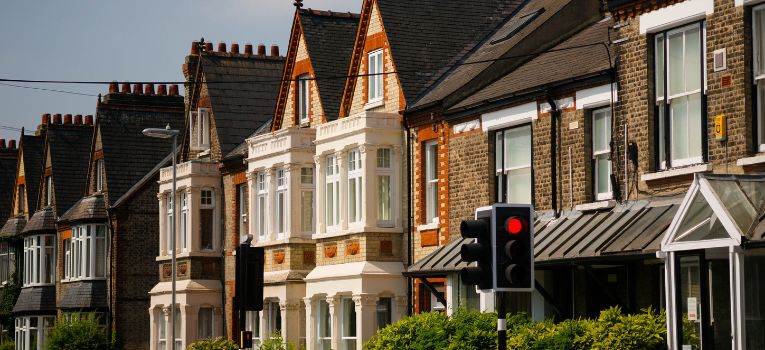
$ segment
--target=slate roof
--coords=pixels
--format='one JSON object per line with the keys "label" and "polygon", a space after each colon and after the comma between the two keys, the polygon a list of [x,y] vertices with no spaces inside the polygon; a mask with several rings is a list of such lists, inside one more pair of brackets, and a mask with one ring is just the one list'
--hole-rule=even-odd
{"label": "slate roof", "polygon": [[108,308],[107,299],[107,288],[105,280],[97,281],[83,281],[62,283],[62,296],[58,307],[62,309],[83,309],[104,308]]}
{"label": "slate roof", "polygon": [[[248,152],[247,143],[246,139],[238,145],[228,154],[223,157],[226,159],[237,157],[247,157]],[[271,129],[273,117],[264,123],[250,135],[246,138],[248,139],[251,138],[268,133]]]}
{"label": "slate roof", "polygon": [[56,290],[55,286],[37,286],[35,287],[28,287],[22,288],[16,303],[13,309],[14,314],[56,314]]}
{"label": "slate roof", "polygon": [[112,204],[142,178],[171,152],[172,140],[144,136],[141,131],[146,128],[159,128],[169,125],[177,130],[184,126],[184,101],[182,96],[148,96],[116,93],[107,95],[98,106],[96,128],[100,131],[108,196],[108,205]]}
{"label": "slate roof", "polygon": [[610,69],[608,52],[604,46],[597,46],[577,47],[587,44],[600,42],[604,43],[608,42],[608,30],[613,24],[612,20],[608,19],[594,24],[571,37],[553,48],[554,51],[547,52],[533,59],[522,66],[479,91],[468,97],[452,107],[454,109],[471,106],[482,102],[516,94],[522,93],[536,87],[571,80],[572,78],[585,77],[600,73],[606,72]]}
{"label": "slate roof", "polygon": [[105,202],[104,195],[100,193],[84,197],[77,202],[67,211],[59,217],[58,221],[62,222],[83,221],[103,221],[108,219],[108,214],[106,210],[107,207]]}
{"label": "slate roof", "polygon": [[[56,216],[60,215],[71,207],[83,195],[86,185],[90,152],[93,136],[93,127],[86,125],[71,125],[49,124],[46,136],[48,145],[47,149],[51,156],[52,180],[54,189]],[[42,177],[39,181],[45,181]],[[41,207],[45,203],[40,203]]]}
{"label": "slate roof", "polygon": [[56,217],[51,207],[47,207],[37,211],[32,215],[27,223],[21,233],[24,234],[35,232],[48,231],[56,231]]}
{"label": "slate roof", "polygon": [[213,53],[206,53],[201,56],[201,69],[204,76],[204,81],[211,81],[206,86],[210,99],[215,126],[221,150],[221,155],[226,155],[256,129],[273,116],[278,98],[278,91],[284,64],[284,57],[232,55]]}
{"label": "slate roof", "polygon": [[39,194],[39,183],[42,174],[44,159],[43,157],[45,140],[43,136],[22,135],[20,148],[22,148],[25,175],[24,175],[26,183],[25,187],[27,194],[27,203],[29,212],[33,212],[38,208]]}
{"label": "slate roof", "polygon": [[0,149],[0,223],[4,224],[6,219],[10,216],[12,208],[13,192],[15,187],[18,153],[18,149],[3,148],[5,149]]}
{"label": "slate roof", "polygon": [[22,231],[26,224],[26,219],[23,215],[19,215],[14,217],[8,218],[0,230],[0,237],[11,237],[19,235]]}
{"label": "slate roof", "polygon": [[322,79],[322,78],[343,76],[348,70],[358,29],[360,14],[348,13],[342,13],[309,9],[298,9],[298,16],[315,76],[319,94],[327,121],[336,119],[339,114],[345,79]]}
{"label": "slate roof", "polygon": [[520,0],[476,0],[472,1],[452,0],[425,0],[411,1],[389,0],[376,0],[378,5],[392,55],[406,101],[411,102],[444,73],[451,64],[455,63],[457,58],[469,52],[479,40],[498,25],[508,16],[515,12],[524,1]]}

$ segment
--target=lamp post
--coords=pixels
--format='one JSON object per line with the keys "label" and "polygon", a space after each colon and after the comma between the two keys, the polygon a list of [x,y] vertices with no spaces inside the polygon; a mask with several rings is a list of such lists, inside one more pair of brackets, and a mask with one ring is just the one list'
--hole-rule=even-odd
{"label": "lamp post", "polygon": [[171,316],[170,329],[172,349],[176,349],[176,345],[175,341],[176,337],[175,331],[176,313],[176,224],[176,214],[175,210],[176,204],[176,153],[178,130],[171,129],[169,123],[164,129],[158,128],[148,128],[141,131],[144,135],[150,137],[167,139],[172,137],[173,141],[172,152],[172,178],[171,207],[172,216],[171,229],[171,271],[172,275],[171,310]]}

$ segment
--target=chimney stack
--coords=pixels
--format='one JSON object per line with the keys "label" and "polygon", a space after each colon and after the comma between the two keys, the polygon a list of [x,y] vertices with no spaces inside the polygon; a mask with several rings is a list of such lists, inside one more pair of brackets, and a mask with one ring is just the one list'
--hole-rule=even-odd
{"label": "chimney stack", "polygon": [[193,41],[191,45],[191,49],[190,51],[191,55],[198,55],[199,53],[199,42]]}
{"label": "chimney stack", "polygon": [[157,88],[157,95],[162,96],[168,95],[167,94],[167,89],[165,84],[159,84]]}
{"label": "chimney stack", "polygon": [[62,119],[62,115],[57,113],[53,115],[53,124],[61,124]]}
{"label": "chimney stack", "polygon": [[178,94],[178,85],[176,84],[171,84],[169,88],[169,95],[172,96],[177,96]]}
{"label": "chimney stack", "polygon": [[154,86],[152,83],[147,83],[144,87],[144,95],[155,95]]}
{"label": "chimney stack", "polygon": [[63,120],[63,124],[67,124],[67,125],[72,123],[72,115],[70,114],[65,114]]}
{"label": "chimney stack", "polygon": [[93,125],[93,116],[91,115],[86,115],[84,119],[84,125],[89,125],[87,126]]}
{"label": "chimney stack", "polygon": [[230,53],[235,54],[239,54],[239,44],[237,43],[232,43],[230,49]]}
{"label": "chimney stack", "polygon": [[266,54],[266,48],[264,44],[259,44],[257,50],[258,50],[257,52],[259,56],[265,56]]}
{"label": "chimney stack", "polygon": [[133,89],[132,93],[135,94],[140,95],[142,92],[142,84],[138,83],[136,83],[133,85]]}
{"label": "chimney stack", "polygon": [[11,149],[16,149],[16,140],[14,139],[12,139],[8,141],[8,148]]}
{"label": "chimney stack", "polygon": [[224,42],[219,42],[218,45],[218,52],[222,53],[226,53],[227,52],[226,47],[226,43]]}
{"label": "chimney stack", "polygon": [[253,53],[253,48],[252,44],[245,44],[245,54],[252,55]]}
{"label": "chimney stack", "polygon": [[82,125],[82,115],[80,114],[78,114],[74,116],[73,123],[76,125]]}
{"label": "chimney stack", "polygon": [[46,125],[50,124],[50,121],[51,115],[46,113],[47,114],[43,114],[42,117],[41,123],[42,125]]}
{"label": "chimney stack", "polygon": [[279,57],[279,46],[277,45],[272,45],[271,48],[271,56],[274,57]]}
{"label": "chimney stack", "polygon": [[209,53],[213,51],[213,47],[212,42],[206,42],[204,45],[204,50]]}
{"label": "chimney stack", "polygon": [[116,81],[112,81],[109,85],[108,93],[111,94],[118,93],[118,85]]}
{"label": "chimney stack", "polygon": [[1,138],[0,139],[0,149],[6,149],[6,140]]}
{"label": "chimney stack", "polygon": [[121,93],[128,94],[130,93],[130,84],[126,82],[123,82],[121,86]]}

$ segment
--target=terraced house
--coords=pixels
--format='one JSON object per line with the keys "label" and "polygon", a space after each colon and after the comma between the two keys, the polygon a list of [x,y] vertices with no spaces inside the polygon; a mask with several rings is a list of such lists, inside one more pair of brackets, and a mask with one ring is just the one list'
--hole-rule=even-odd
{"label": "terraced house", "polygon": [[[16,147],[16,140],[10,140],[0,139],[0,223],[5,224],[12,212],[13,208],[13,195],[15,187],[18,155],[19,151]],[[11,277],[15,272],[15,250],[13,245],[9,241],[8,237],[3,237],[0,241],[0,282],[2,294],[16,292],[4,287],[12,282]],[[3,324],[0,333],[3,342],[11,336],[14,324]]]}

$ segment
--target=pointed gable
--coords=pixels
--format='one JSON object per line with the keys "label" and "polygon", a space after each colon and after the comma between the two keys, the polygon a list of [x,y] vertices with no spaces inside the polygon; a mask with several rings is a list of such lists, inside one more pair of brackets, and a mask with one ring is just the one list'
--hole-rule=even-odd
{"label": "pointed gable", "polygon": [[[18,213],[26,212],[31,213],[35,211],[38,205],[39,193],[39,183],[42,173],[44,141],[44,136],[38,136],[24,135],[21,137],[20,152],[20,165],[17,186],[23,182],[25,186],[26,208],[15,208]],[[14,200],[18,203],[18,196],[25,194],[16,193]]]}
{"label": "pointed gable", "polygon": [[273,130],[288,127],[296,124],[296,108],[298,88],[297,78],[304,76],[316,79],[307,81],[309,92],[309,119],[311,123],[319,123],[336,119],[339,113],[342,94],[345,81],[342,77],[348,68],[358,25],[359,15],[346,12],[342,13],[309,9],[298,9],[294,20],[282,84],[280,88],[280,95]]}
{"label": "pointed gable", "polygon": [[0,224],[3,224],[11,214],[14,189],[18,156],[18,150],[14,147],[9,147],[4,144],[0,143]]}
{"label": "pointed gable", "polygon": [[[56,210],[55,215],[59,216],[68,209],[81,197],[85,190],[91,145],[93,140],[93,126],[84,124],[58,125],[49,125],[46,135],[46,144],[45,148],[46,154],[45,174],[41,179],[41,190],[47,191],[45,177],[50,175],[53,183],[53,201]],[[45,194],[41,194],[40,199],[39,209],[45,207]]]}

